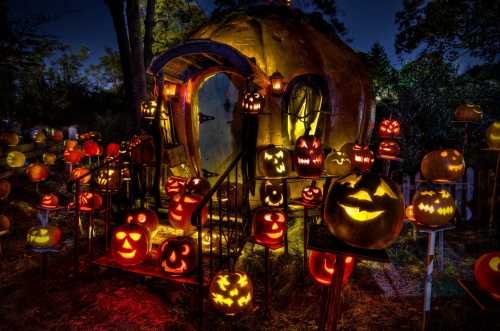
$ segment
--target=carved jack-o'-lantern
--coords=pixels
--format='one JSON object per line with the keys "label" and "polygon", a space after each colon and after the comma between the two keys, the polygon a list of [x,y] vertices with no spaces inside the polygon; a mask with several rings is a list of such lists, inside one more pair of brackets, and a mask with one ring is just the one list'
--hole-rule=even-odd
{"label": "carved jack-o'-lantern", "polygon": [[41,144],[45,143],[46,139],[46,135],[45,134],[42,130],[39,130],[35,132],[33,136],[33,141],[36,143]]}
{"label": "carved jack-o'-lantern", "polygon": [[53,225],[49,225],[45,226],[40,225],[31,228],[28,232],[27,237],[27,242],[31,247],[38,248],[48,248],[52,247],[56,245],[60,242],[62,232],[59,227]]}
{"label": "carved jack-o'-lantern", "polygon": [[42,157],[43,161],[46,165],[54,165],[57,159],[57,156],[53,153],[45,152]]}
{"label": "carved jack-o'-lantern", "polygon": [[202,195],[203,196],[207,194],[210,189],[210,184],[207,179],[206,179],[202,177],[192,177],[194,178],[190,178],[186,184],[186,192],[188,192],[194,194]]}
{"label": "carved jack-o'-lantern", "polygon": [[248,92],[244,94],[241,104],[242,107],[244,112],[250,114],[257,114],[263,111],[264,107],[264,103],[265,101],[264,96],[257,92]]}
{"label": "carved jack-o'-lantern", "polygon": [[5,179],[0,179],[0,200],[2,200],[6,199],[9,195],[11,191],[11,186],[10,182]]}
{"label": "carved jack-o'-lantern", "polygon": [[95,181],[101,191],[106,192],[111,191],[115,191],[119,188],[120,180],[120,174],[119,170],[111,168],[103,168],[98,171],[96,176]]}
{"label": "carved jack-o'-lantern", "polygon": [[40,201],[40,206],[43,208],[50,209],[54,209],[58,207],[59,207],[59,198],[54,194],[45,194],[47,195],[43,195]]}
{"label": "carved jack-o'-lantern", "polygon": [[[194,229],[194,227],[191,223],[191,218],[194,211],[201,201],[203,197],[199,195],[186,193],[182,194],[176,195],[171,199],[168,210],[169,208],[168,216],[169,222],[173,227],[177,229],[181,229],[185,231],[190,231]],[[201,215],[201,219],[202,225],[206,223],[207,211],[207,207],[205,206],[202,211]]]}
{"label": "carved jack-o'-lantern", "polygon": [[326,158],[325,163],[325,167],[327,174],[334,176],[344,176],[350,173],[352,169],[351,170],[351,165],[350,152],[347,152],[343,147],[338,151],[334,149]]}
{"label": "carved jack-o'-lantern", "polygon": [[302,201],[307,204],[312,204],[310,205],[318,204],[322,202],[322,196],[323,198],[322,192],[320,188],[316,186],[316,181],[312,181],[310,185],[306,186],[302,191],[301,196]]}
{"label": "carved jack-o'-lantern", "polygon": [[483,255],[475,262],[474,271],[474,275],[477,282],[480,288],[491,296],[495,300],[500,302],[500,251],[495,251]]}
{"label": "carved jack-o'-lantern", "polygon": [[148,230],[144,227],[139,226],[134,223],[129,224],[127,223],[116,228],[113,232],[111,242],[111,248],[112,256],[116,263],[126,266],[136,265],[145,261],[149,255],[150,245],[150,239]]}
{"label": "carved jack-o'-lantern", "polygon": [[51,136],[52,140],[56,142],[59,142],[63,140],[64,136],[62,131],[60,130],[54,130]]}
{"label": "carved jack-o'-lantern", "polygon": [[209,299],[216,310],[226,315],[235,315],[248,309],[251,305],[253,297],[253,288],[251,280],[247,273],[239,271],[235,272],[225,271],[221,271],[216,274],[212,280],[209,289]]}
{"label": "carved jack-o'-lantern", "polygon": [[0,135],[0,144],[6,145],[9,146],[16,146],[19,142],[19,136],[14,132],[1,132]]}
{"label": "carved jack-o'-lantern", "polygon": [[88,168],[84,167],[79,167],[73,169],[70,176],[72,180],[74,180],[78,178],[80,178],[80,184],[87,184],[90,182],[91,178],[90,170]]}
{"label": "carved jack-o'-lantern", "polygon": [[48,169],[46,165],[42,163],[31,163],[26,169],[26,174],[30,180],[30,181],[34,182],[38,182],[46,180],[49,174]]}
{"label": "carved jack-o'-lantern", "polygon": [[421,170],[422,174],[425,178],[434,182],[443,183],[457,181],[462,177],[465,171],[465,165],[463,156],[458,150],[452,149],[447,149],[445,150],[440,150],[431,152],[425,155],[421,163]]}
{"label": "carved jack-o'-lantern", "polygon": [[7,165],[12,168],[18,168],[24,166],[26,159],[25,155],[21,152],[17,151],[11,151],[7,154],[6,161]]}
{"label": "carved jack-o'-lantern", "polygon": [[403,198],[397,185],[390,179],[379,175],[366,173],[362,175],[351,174],[335,182],[331,187],[328,193],[325,205],[324,216],[325,222],[331,233],[351,246],[370,249],[382,249],[387,247],[397,239],[403,225],[404,207]]}
{"label": "carved jack-o'-lantern", "polygon": [[385,139],[387,140],[382,140],[379,144],[378,149],[378,153],[380,157],[387,159],[393,159],[397,157],[400,152],[400,147],[397,141],[392,139]]}
{"label": "carved jack-o'-lantern", "polygon": [[287,219],[286,215],[283,209],[266,207],[259,207],[254,212],[252,220],[252,233],[256,242],[260,244],[275,247],[283,245],[284,235],[287,225],[286,223]]}
{"label": "carved jack-o'-lantern", "polygon": [[263,204],[270,207],[279,207],[283,205],[284,201],[283,183],[279,180],[266,180],[261,182],[260,187],[260,199]]}
{"label": "carved jack-o'-lantern", "polygon": [[[329,253],[312,250],[309,259],[309,271],[313,279],[317,282],[322,285],[330,285],[331,283],[332,277],[335,271],[335,265],[337,257],[336,255]],[[355,265],[355,261],[353,257],[348,256],[344,257],[345,265],[344,272],[342,282],[346,284],[353,270]]]}
{"label": "carved jack-o'-lantern", "polygon": [[476,122],[481,120],[483,115],[482,111],[481,110],[481,106],[473,104],[467,103],[461,105],[457,107],[455,111],[454,116],[455,121],[464,122]]}
{"label": "carved jack-o'-lantern", "polygon": [[437,190],[427,189],[423,189],[416,192],[413,198],[412,204],[413,206],[413,214],[416,222],[422,224],[429,226],[441,226],[451,221],[455,214],[455,208],[456,210],[454,199],[449,191],[443,189]]}
{"label": "carved jack-o'-lantern", "polygon": [[126,223],[134,223],[140,226],[146,227],[151,234],[153,238],[158,228],[159,223],[159,219],[157,214],[154,210],[148,209],[137,209],[139,210],[134,210],[130,212],[126,218]]}
{"label": "carved jack-o'-lantern", "polygon": [[83,156],[82,152],[78,149],[74,148],[76,149],[69,150],[65,150],[63,154],[65,162],[68,163],[72,164],[76,164],[80,162]]}
{"label": "carved jack-o'-lantern", "polygon": [[106,150],[105,150],[107,158],[108,157],[115,157],[119,155],[120,147],[120,145],[116,143],[110,143],[106,146]]}
{"label": "carved jack-o'-lantern", "polygon": [[490,149],[500,149],[500,121],[494,121],[488,128],[486,132],[486,135],[487,143]]}
{"label": "carved jack-o'-lantern", "polygon": [[385,138],[392,138],[399,137],[400,135],[400,124],[397,120],[393,119],[384,119],[380,124],[379,130],[378,133],[380,137]]}
{"label": "carved jack-o'-lantern", "polygon": [[321,147],[321,143],[320,139],[312,135],[305,135],[298,138],[296,143],[295,150],[295,162],[296,170],[299,176],[308,177],[317,177],[321,175],[324,165],[324,153]]}
{"label": "carved jack-o'-lantern", "polygon": [[83,144],[83,150],[85,154],[86,155],[91,157],[93,156],[97,156],[99,153],[99,146],[95,141],[89,140]]}
{"label": "carved jack-o'-lantern", "polygon": [[177,194],[183,194],[185,190],[185,186],[187,182],[187,179],[182,177],[176,176],[169,176],[166,184],[165,185],[166,194],[170,197],[172,197]]}
{"label": "carved jack-o'-lantern", "polygon": [[197,254],[195,242],[191,237],[177,237],[166,239],[161,246],[161,270],[168,274],[175,276],[188,274],[194,271],[197,266]]}
{"label": "carved jack-o'-lantern", "polygon": [[354,144],[352,148],[351,160],[352,168],[356,168],[363,172],[366,172],[370,170],[375,160],[374,153],[370,150],[368,146],[358,145],[360,144]]}
{"label": "carved jack-o'-lantern", "polygon": [[70,140],[66,140],[65,145],[65,150],[71,151],[77,149],[78,149],[78,142],[75,140],[74,140],[68,139]]}
{"label": "carved jack-o'-lantern", "polygon": [[79,205],[80,211],[87,211],[85,212],[96,210],[101,208],[103,201],[102,197],[97,193],[87,192],[81,192],[79,196]]}
{"label": "carved jack-o'-lantern", "polygon": [[218,201],[222,207],[230,211],[236,211],[241,209],[243,205],[244,199],[243,189],[243,185],[239,183],[237,184],[224,182],[221,186],[217,193]]}
{"label": "carved jack-o'-lantern", "polygon": [[258,165],[260,173],[264,176],[271,177],[283,177],[287,176],[290,170],[291,166],[291,159],[289,153],[285,148],[278,147],[271,145],[259,151],[258,158]]}

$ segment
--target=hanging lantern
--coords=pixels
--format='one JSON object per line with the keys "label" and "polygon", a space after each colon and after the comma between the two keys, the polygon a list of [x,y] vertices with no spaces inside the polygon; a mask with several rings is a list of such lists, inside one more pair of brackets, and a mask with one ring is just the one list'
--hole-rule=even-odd
{"label": "hanging lantern", "polygon": [[26,174],[30,180],[30,181],[34,182],[38,182],[46,180],[49,174],[48,169],[46,165],[42,163],[31,163],[26,169]]}
{"label": "hanging lantern", "polygon": [[454,116],[455,121],[462,122],[476,122],[481,120],[483,116],[483,112],[481,111],[481,107],[478,105],[467,103],[461,105],[457,107],[455,111]]}
{"label": "hanging lantern", "polygon": [[351,163],[353,168],[357,168],[363,172],[368,172],[371,168],[375,160],[374,153],[370,150],[368,146],[358,145],[360,144],[355,144],[352,149],[351,159]]}
{"label": "hanging lantern", "polygon": [[21,152],[17,151],[12,151],[7,154],[6,161],[7,165],[12,168],[18,168],[24,166],[26,159],[25,155]]}
{"label": "hanging lantern", "polygon": [[258,114],[263,111],[264,107],[264,104],[265,100],[263,95],[256,91],[254,92],[250,91],[245,93],[241,104],[244,112],[248,114]]}
{"label": "hanging lantern", "polygon": [[442,150],[433,151],[425,155],[421,163],[421,173],[425,178],[434,182],[441,183],[453,182],[459,180],[463,175],[465,171],[465,165],[463,156],[457,149],[448,149]]}
{"label": "hanging lantern", "polygon": [[232,316],[247,310],[251,306],[253,297],[253,288],[251,280],[247,273],[241,272],[220,271],[215,275],[210,284],[209,291],[209,298],[215,309],[224,314]]}
{"label": "hanging lantern", "polygon": [[155,117],[157,105],[157,102],[153,100],[148,100],[150,101],[145,101],[141,102],[141,115],[142,113],[144,119],[149,120],[153,120]]}
{"label": "hanging lantern", "polygon": [[496,149],[496,150],[500,149],[500,121],[494,121],[488,128],[486,132],[486,135],[487,143],[490,149]]}
{"label": "hanging lantern", "polygon": [[[330,285],[331,283],[332,277],[335,271],[335,267],[337,256],[333,254],[326,252],[321,252],[312,250],[309,258],[309,271],[311,275],[315,281],[322,285]],[[354,268],[355,264],[354,258],[350,256],[340,257],[345,259],[345,268],[342,283],[346,284]]]}
{"label": "hanging lantern", "polygon": [[270,79],[271,83],[272,91],[274,95],[281,95],[281,92],[282,94],[284,88],[283,79],[284,78],[282,74],[279,72],[275,72],[271,75]]}
{"label": "hanging lantern", "polygon": [[384,119],[380,124],[379,130],[378,133],[380,137],[385,138],[396,138],[400,136],[400,122],[394,119]]}
{"label": "hanging lantern", "polygon": [[166,96],[171,97],[176,96],[177,92],[177,84],[166,80],[164,82],[164,93]]}

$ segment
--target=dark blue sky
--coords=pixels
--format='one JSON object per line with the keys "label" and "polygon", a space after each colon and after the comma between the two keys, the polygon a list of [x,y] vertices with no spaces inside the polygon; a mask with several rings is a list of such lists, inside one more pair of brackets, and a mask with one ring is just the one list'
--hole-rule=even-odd
{"label": "dark blue sky", "polygon": [[[91,62],[96,62],[103,53],[105,47],[117,48],[115,34],[109,12],[103,0],[13,0],[9,3],[12,14],[19,16],[34,14],[49,14],[57,19],[43,27],[43,31],[57,37],[76,48],[83,44],[88,46],[91,51]],[[351,47],[363,51],[369,50],[373,43],[378,41],[384,46],[393,64],[397,66],[401,65],[401,60],[395,55],[393,41],[397,30],[394,20],[395,13],[401,8],[402,0],[337,0],[337,4],[340,14],[340,18],[346,25],[349,31],[348,37],[353,39]],[[213,0],[200,0],[201,5],[208,9]]]}

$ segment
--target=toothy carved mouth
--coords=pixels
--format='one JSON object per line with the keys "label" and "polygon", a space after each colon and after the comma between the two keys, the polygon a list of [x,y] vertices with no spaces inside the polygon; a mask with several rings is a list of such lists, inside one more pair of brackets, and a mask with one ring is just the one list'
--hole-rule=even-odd
{"label": "toothy carved mouth", "polygon": [[278,231],[280,232],[272,233],[266,233],[267,237],[271,238],[272,239],[278,239],[282,237],[283,235],[283,230]]}
{"label": "toothy carved mouth", "polygon": [[119,251],[117,252],[121,255],[120,256],[126,259],[130,259],[134,258],[136,254],[136,250],[134,250],[128,253],[126,252]]}
{"label": "toothy carved mouth", "polygon": [[439,208],[437,210],[431,205],[425,204],[422,202],[418,205],[418,209],[426,212],[432,214],[435,212],[440,215],[442,216],[446,215],[450,215],[454,213],[454,208],[451,206]]}
{"label": "toothy carved mouth", "polygon": [[384,210],[380,210],[371,212],[363,210],[361,212],[359,207],[355,207],[349,206],[343,204],[339,204],[351,219],[361,222],[370,221],[376,218],[385,212]]}
{"label": "toothy carved mouth", "polygon": [[321,158],[319,158],[317,157],[311,160],[312,159],[298,157],[297,160],[299,165],[309,165],[311,162],[316,165],[320,165],[322,162]]}
{"label": "toothy carved mouth", "polygon": [[462,171],[463,167],[463,165],[459,164],[461,165],[450,165],[448,166],[448,170],[452,171],[453,172],[457,172]]}

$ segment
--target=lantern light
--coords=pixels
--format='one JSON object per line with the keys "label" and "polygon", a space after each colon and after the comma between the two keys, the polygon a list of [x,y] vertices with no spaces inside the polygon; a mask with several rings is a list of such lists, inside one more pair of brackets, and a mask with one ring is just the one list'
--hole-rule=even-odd
{"label": "lantern light", "polygon": [[283,76],[280,72],[276,71],[270,77],[271,84],[272,88],[273,95],[280,95],[283,91],[284,86],[283,81]]}
{"label": "lantern light", "polygon": [[153,100],[148,100],[150,101],[145,101],[141,102],[141,112],[143,116],[144,119],[149,120],[153,120],[155,117],[157,105],[157,102]]}
{"label": "lantern light", "polygon": [[169,81],[164,81],[164,91],[167,96],[171,97],[176,96],[177,90],[177,84]]}

